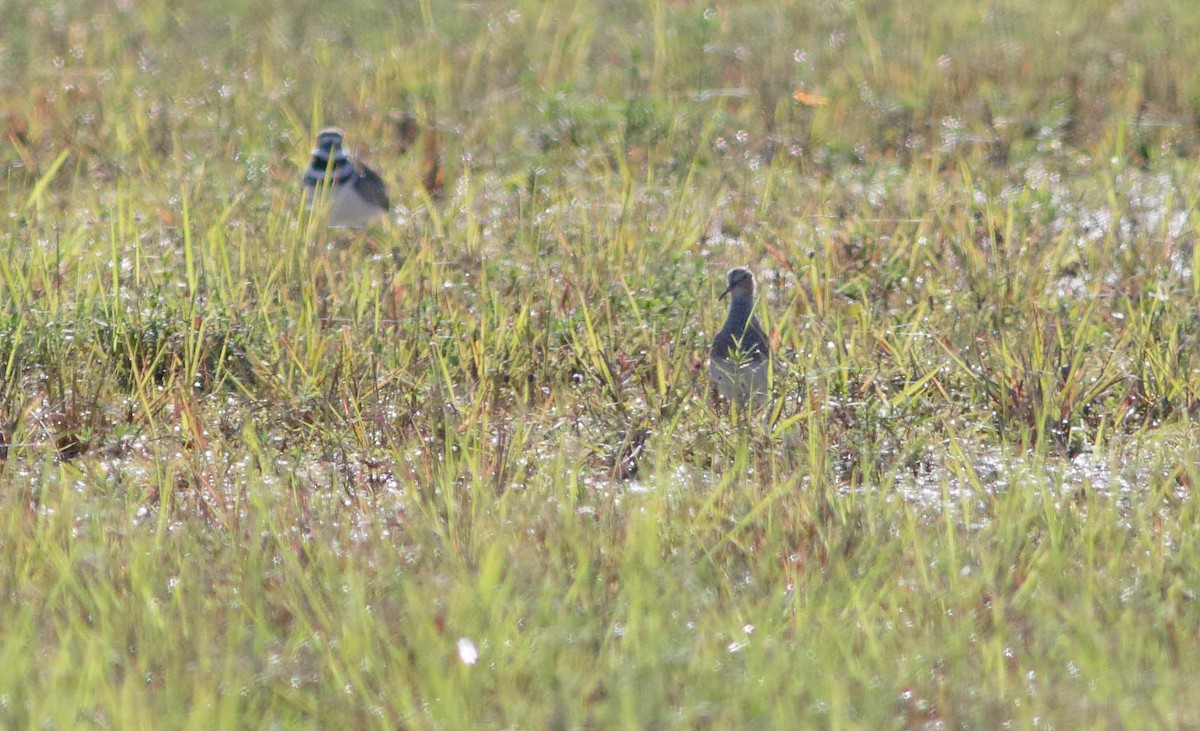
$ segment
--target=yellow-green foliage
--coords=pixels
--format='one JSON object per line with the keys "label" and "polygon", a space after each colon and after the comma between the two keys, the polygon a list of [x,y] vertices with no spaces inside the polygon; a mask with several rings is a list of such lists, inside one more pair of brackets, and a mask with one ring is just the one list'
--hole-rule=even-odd
{"label": "yellow-green foliage", "polygon": [[[1191,1],[962,3],[955,0],[776,2],[135,2],[0,2],[0,717],[8,729],[521,728],[1192,728],[1200,726],[1197,477],[1197,194],[1200,189],[1200,7]],[[749,264],[760,281],[760,316],[785,364],[769,418],[728,413],[711,399],[704,364],[728,267]],[[342,125],[350,147],[382,171],[396,203],[388,222],[360,234],[322,231],[300,208],[299,181],[316,129]]]}

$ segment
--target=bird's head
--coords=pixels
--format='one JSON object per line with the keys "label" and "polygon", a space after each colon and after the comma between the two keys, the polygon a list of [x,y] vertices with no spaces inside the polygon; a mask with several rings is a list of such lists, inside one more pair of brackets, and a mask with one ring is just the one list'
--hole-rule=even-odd
{"label": "bird's head", "polygon": [[317,136],[315,153],[322,152],[327,156],[335,155],[342,148],[344,139],[344,134],[342,130],[338,128],[325,128]]}
{"label": "bird's head", "polygon": [[722,299],[732,293],[735,298],[744,295],[753,297],[755,289],[755,282],[753,274],[747,268],[739,267],[730,270],[728,273],[728,284],[724,291],[719,295],[718,299]]}

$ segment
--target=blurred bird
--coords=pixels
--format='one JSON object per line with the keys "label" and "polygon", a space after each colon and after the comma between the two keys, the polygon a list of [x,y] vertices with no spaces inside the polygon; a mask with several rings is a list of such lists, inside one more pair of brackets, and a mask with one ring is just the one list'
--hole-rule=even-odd
{"label": "blurred bird", "polygon": [[304,179],[305,193],[310,204],[327,206],[327,222],[330,227],[362,227],[374,219],[387,213],[390,207],[384,182],[375,171],[350,157],[344,148],[344,133],[338,128],[326,128],[319,133]]}
{"label": "blurred bird", "polygon": [[728,285],[718,299],[730,296],[727,318],[723,326],[714,338],[710,355],[709,372],[721,396],[742,408],[765,402],[772,370],[775,364],[771,354],[769,338],[753,313],[755,304],[755,282],[753,274],[747,269],[739,267],[728,271]]}

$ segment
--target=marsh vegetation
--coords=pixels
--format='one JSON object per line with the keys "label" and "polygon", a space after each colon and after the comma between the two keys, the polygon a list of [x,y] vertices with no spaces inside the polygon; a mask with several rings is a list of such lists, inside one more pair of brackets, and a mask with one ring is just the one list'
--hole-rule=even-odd
{"label": "marsh vegetation", "polygon": [[[1193,728],[1200,725],[1197,476],[1197,192],[1200,188],[1200,7],[1180,1],[958,3],[947,0],[698,4],[683,2],[92,2],[0,3],[0,166],[0,725],[9,728]],[[716,298],[735,264],[757,273],[761,320],[783,365],[772,426],[732,418],[712,399],[705,357],[725,313]],[[316,130],[333,123],[390,184],[391,219],[358,235],[324,232],[302,213],[299,182]]]}

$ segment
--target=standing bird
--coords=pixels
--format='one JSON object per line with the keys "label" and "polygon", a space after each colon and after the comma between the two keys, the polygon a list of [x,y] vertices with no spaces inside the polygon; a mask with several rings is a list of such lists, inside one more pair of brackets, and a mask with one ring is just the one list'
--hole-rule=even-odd
{"label": "standing bird", "polygon": [[375,171],[350,157],[343,147],[344,135],[339,128],[326,128],[319,133],[304,179],[304,186],[309,205],[328,205],[328,226],[333,227],[362,227],[374,219],[387,213],[390,207],[384,182]]}
{"label": "standing bird", "polygon": [[753,274],[747,269],[738,267],[728,271],[728,285],[718,299],[730,295],[728,313],[724,325],[714,338],[711,350],[709,372],[721,396],[743,409],[755,402],[762,403],[766,400],[773,361],[768,337],[753,313],[755,302],[755,282]]}

